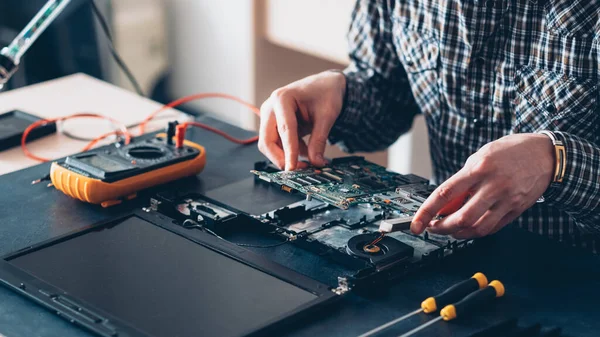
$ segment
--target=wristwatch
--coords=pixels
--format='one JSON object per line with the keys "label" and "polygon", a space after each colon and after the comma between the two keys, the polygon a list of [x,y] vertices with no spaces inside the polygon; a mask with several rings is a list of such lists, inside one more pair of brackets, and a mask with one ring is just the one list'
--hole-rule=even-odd
{"label": "wristwatch", "polygon": [[564,178],[567,159],[566,151],[564,143],[559,139],[556,136],[553,132],[544,130],[537,133],[543,134],[549,137],[552,141],[555,151],[555,165],[553,178],[551,184],[556,185],[562,183]]}

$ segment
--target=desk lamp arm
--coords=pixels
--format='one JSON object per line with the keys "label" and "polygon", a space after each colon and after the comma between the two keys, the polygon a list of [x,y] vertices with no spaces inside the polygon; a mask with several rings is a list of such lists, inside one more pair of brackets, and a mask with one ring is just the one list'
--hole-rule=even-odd
{"label": "desk lamp arm", "polygon": [[46,3],[21,32],[17,36],[10,45],[0,50],[0,90],[4,84],[8,82],[13,75],[17,70],[21,58],[36,40],[64,9],[69,4],[71,0],[48,0]]}

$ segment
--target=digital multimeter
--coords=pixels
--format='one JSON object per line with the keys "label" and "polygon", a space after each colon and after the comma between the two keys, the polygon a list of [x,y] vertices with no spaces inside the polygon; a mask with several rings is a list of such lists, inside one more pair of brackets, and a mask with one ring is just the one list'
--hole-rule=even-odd
{"label": "digital multimeter", "polygon": [[72,197],[88,203],[97,204],[107,207],[117,204],[135,197],[138,191],[184,177],[200,173],[204,168],[206,159],[205,150],[202,146],[186,140],[181,148],[177,148],[172,141],[167,141],[165,134],[159,134],[155,138],[133,143],[120,147],[113,147],[100,151],[82,153],[67,157],[64,161],[51,163],[50,178],[52,183],[57,189]]}

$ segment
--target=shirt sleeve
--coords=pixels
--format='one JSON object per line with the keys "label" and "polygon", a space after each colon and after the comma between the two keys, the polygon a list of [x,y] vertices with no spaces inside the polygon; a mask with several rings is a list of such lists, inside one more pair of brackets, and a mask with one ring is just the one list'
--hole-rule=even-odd
{"label": "shirt sleeve", "polygon": [[352,19],[348,35],[350,65],[343,71],[346,78],[346,89],[342,110],[330,133],[329,141],[347,152],[365,151],[369,152],[385,149],[411,128],[414,117],[420,111],[411,92],[406,73],[395,51],[393,43],[391,15],[387,0],[358,0],[352,14]]}
{"label": "shirt sleeve", "polygon": [[552,205],[564,211],[575,219],[576,224],[583,232],[600,234],[600,147],[585,139],[565,132],[553,131],[556,138],[562,141],[565,147],[567,159],[563,183],[551,186],[546,192],[544,198]]}

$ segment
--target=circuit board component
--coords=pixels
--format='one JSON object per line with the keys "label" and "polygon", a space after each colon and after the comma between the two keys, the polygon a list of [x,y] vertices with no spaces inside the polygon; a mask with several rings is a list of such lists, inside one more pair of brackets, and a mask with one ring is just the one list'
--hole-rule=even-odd
{"label": "circuit board component", "polygon": [[307,200],[316,199],[344,210],[356,205],[363,204],[378,205],[387,209],[397,210],[399,214],[411,216],[417,211],[419,207],[433,189],[427,180],[413,175],[404,175],[389,171],[384,167],[367,161],[362,157],[353,156],[334,159],[329,166],[322,168],[309,168],[293,171],[287,171],[269,172],[257,170],[250,171],[260,179],[280,186],[281,190],[291,193],[298,192],[307,196]]}
{"label": "circuit board component", "polygon": [[[429,193],[427,180],[411,175],[404,175],[388,171],[384,167],[367,161],[362,157],[353,156],[334,159],[329,167],[319,168],[310,168],[293,171],[267,172],[255,170],[250,171],[262,180],[279,185],[285,192],[299,192],[305,194],[309,200],[314,198],[342,209],[346,210],[355,205],[364,203],[385,204],[398,209],[405,213],[415,211],[424,199],[420,196]],[[410,186],[408,190],[403,190],[401,186]],[[412,194],[419,198],[411,198]]]}

